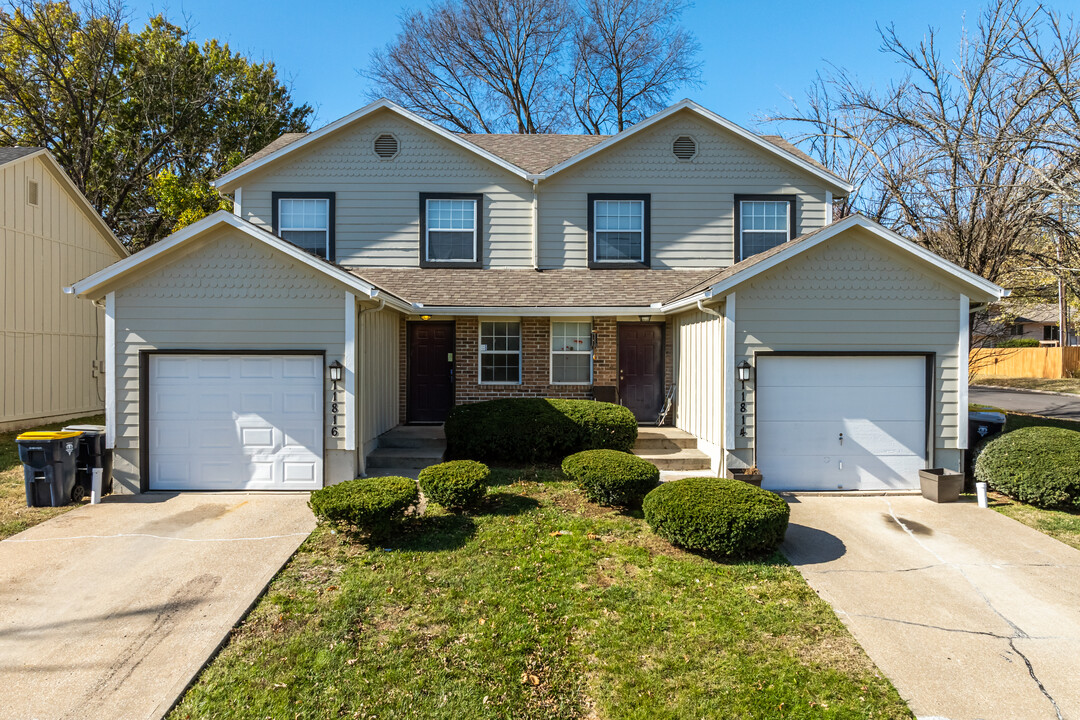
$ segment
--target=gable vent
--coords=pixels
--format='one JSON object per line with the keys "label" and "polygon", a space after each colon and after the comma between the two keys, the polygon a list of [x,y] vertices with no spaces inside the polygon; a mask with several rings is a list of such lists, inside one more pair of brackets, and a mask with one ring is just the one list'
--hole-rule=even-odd
{"label": "gable vent", "polygon": [[672,147],[672,151],[676,158],[680,160],[690,160],[696,155],[697,151],[696,141],[691,136],[680,136],[674,140]]}
{"label": "gable vent", "polygon": [[37,180],[33,179],[28,179],[27,186],[27,201],[29,205],[36,206],[39,204],[39,184]]}
{"label": "gable vent", "polygon": [[378,136],[374,142],[374,151],[377,156],[384,159],[390,159],[396,156],[399,150],[399,145],[397,139],[393,134],[385,133]]}

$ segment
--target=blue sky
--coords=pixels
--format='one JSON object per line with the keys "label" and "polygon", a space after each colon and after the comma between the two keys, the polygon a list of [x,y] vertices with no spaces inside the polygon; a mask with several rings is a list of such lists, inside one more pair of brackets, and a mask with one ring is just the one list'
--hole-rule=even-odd
{"label": "blue sky", "polygon": [[[930,25],[940,30],[950,52],[954,49],[965,16],[973,26],[983,3],[948,0],[911,0],[899,2],[836,0],[823,4],[774,0],[767,2],[699,2],[684,15],[684,23],[694,30],[702,46],[703,87],[678,94],[672,101],[688,96],[735,122],[762,131],[770,129],[756,124],[755,119],[766,110],[789,107],[788,95],[801,98],[817,72],[831,64],[854,70],[863,81],[882,85],[903,74],[903,69],[881,53],[876,24],[895,23],[902,38],[918,40]],[[309,103],[316,108],[315,128],[332,121],[365,104],[370,84],[358,71],[367,67],[371,51],[388,43],[398,31],[398,15],[406,8],[426,7],[427,2],[380,1],[287,3],[281,0],[131,0],[131,24],[139,28],[151,14],[162,11],[174,21],[185,17],[199,39],[217,37],[251,58],[276,62],[280,76],[292,83],[295,101]]]}

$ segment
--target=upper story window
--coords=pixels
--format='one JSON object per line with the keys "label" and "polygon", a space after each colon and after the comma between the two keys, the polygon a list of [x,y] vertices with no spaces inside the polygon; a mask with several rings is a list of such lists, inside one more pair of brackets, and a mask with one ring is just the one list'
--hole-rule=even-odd
{"label": "upper story window", "polygon": [[273,232],[277,235],[311,253],[332,261],[335,259],[334,226],[335,204],[334,193],[283,193],[272,193]]}
{"label": "upper story window", "polygon": [[589,194],[588,199],[588,238],[589,266],[593,268],[641,268],[649,266],[650,250],[650,196],[625,194]]}
{"label": "upper story window", "polygon": [[1021,336],[1025,334],[1025,329],[1023,324],[1018,323],[1010,326],[1009,329],[1009,335],[1014,337]]}
{"label": "upper story window", "polygon": [[421,232],[420,267],[431,267],[482,268],[481,233],[483,196],[476,194],[458,194],[422,193],[420,197],[420,210]]}
{"label": "upper story window", "polygon": [[592,380],[592,368],[591,321],[551,321],[551,383],[556,384],[590,384]]}
{"label": "upper story window", "polygon": [[794,238],[795,216],[795,196],[736,196],[736,262],[773,248]]}

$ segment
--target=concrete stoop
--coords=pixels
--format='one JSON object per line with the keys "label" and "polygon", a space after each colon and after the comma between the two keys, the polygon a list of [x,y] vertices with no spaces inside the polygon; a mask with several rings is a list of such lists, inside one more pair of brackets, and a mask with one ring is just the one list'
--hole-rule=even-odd
{"label": "concrete stoop", "polygon": [[633,450],[634,454],[654,464],[663,472],[687,473],[687,476],[709,472],[712,462],[708,455],[697,448],[697,438],[693,435],[673,427],[639,427],[638,438]]}
{"label": "concrete stoop", "polygon": [[378,437],[378,446],[367,457],[367,476],[399,475],[414,478],[422,468],[442,462],[446,447],[445,436],[442,425],[403,425],[394,428]]}

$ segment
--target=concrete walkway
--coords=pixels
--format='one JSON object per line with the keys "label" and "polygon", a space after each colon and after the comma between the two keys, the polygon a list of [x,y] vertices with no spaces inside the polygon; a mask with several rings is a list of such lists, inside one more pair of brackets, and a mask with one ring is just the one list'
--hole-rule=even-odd
{"label": "concrete walkway", "polygon": [[109,497],[99,506],[84,506],[0,542],[0,718],[91,720],[97,718],[136,720],[163,716],[315,525],[304,493],[270,494],[215,493],[153,494],[132,497]]}
{"label": "concrete walkway", "polygon": [[782,549],[811,585],[830,604],[919,718],[1006,720],[1050,718],[1080,718],[1080,552],[986,508],[970,503],[935,504],[918,496],[837,497],[789,496],[792,520]]}

